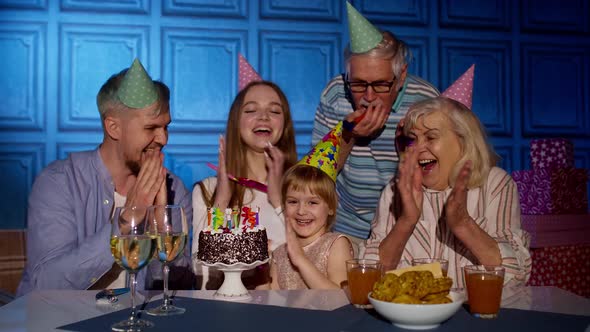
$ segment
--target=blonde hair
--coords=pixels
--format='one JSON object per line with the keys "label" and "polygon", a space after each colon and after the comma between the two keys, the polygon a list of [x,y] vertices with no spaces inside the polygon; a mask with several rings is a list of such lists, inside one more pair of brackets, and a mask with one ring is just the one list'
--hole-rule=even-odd
{"label": "blonde hair", "polygon": [[328,231],[332,227],[335,221],[335,216],[338,203],[338,197],[336,192],[335,183],[332,178],[320,169],[312,166],[300,164],[296,164],[285,172],[282,179],[281,190],[283,210],[284,209],[288,190],[292,190],[300,192],[307,189],[313,194],[318,196],[327,203],[328,207],[334,214],[328,216],[327,225]]}
{"label": "blonde hair", "polygon": [[415,127],[419,118],[437,112],[441,112],[448,118],[452,131],[458,136],[461,147],[461,157],[453,168],[449,177],[450,186],[454,186],[457,175],[467,160],[472,160],[472,169],[471,176],[468,183],[468,188],[475,188],[483,185],[487,178],[491,168],[494,167],[499,159],[492,146],[488,141],[484,128],[475,114],[460,102],[444,97],[439,96],[421,101],[412,105],[405,117],[404,134],[408,135],[411,129]]}

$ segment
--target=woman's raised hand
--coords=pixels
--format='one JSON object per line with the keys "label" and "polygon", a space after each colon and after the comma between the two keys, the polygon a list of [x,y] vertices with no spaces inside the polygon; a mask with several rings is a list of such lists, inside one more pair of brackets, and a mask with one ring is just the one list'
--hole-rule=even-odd
{"label": "woman's raised hand", "polygon": [[400,195],[401,201],[401,213],[399,219],[413,224],[417,223],[421,215],[423,199],[422,182],[422,174],[418,162],[418,150],[416,146],[412,146],[407,148],[405,153],[402,155],[395,180],[395,184]]}
{"label": "woman's raised hand", "polygon": [[467,203],[468,183],[471,175],[472,163],[469,159],[465,163],[459,172],[456,179],[455,184],[445,204],[445,218],[448,226],[452,229],[463,224],[465,222],[471,221],[471,217],[469,215],[467,209]]}
{"label": "woman's raised hand", "polygon": [[219,208],[223,210],[227,207],[230,201],[232,193],[230,185],[230,181],[227,175],[227,172],[225,158],[225,140],[223,136],[219,136],[219,140],[218,161],[217,180],[216,195],[215,199],[214,206]]}
{"label": "woman's raised hand", "polygon": [[274,146],[269,142],[268,143],[264,153],[265,157],[265,161],[267,169],[267,186],[268,190],[267,193],[269,202],[276,208],[281,207],[281,182],[284,171],[285,156],[283,152],[278,148]]}

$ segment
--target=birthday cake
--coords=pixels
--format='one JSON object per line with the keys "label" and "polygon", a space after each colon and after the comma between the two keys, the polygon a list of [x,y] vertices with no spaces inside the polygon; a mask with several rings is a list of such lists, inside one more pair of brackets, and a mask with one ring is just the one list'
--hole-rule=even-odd
{"label": "birthday cake", "polygon": [[210,209],[208,213],[208,227],[199,233],[197,258],[200,260],[209,264],[221,263],[229,265],[237,263],[251,264],[257,261],[263,261],[269,259],[268,248],[268,241],[266,230],[258,224],[258,211],[253,211],[247,207],[243,207],[242,212],[243,221],[239,222],[237,216],[237,210],[226,209],[225,214],[218,209],[214,208]]}

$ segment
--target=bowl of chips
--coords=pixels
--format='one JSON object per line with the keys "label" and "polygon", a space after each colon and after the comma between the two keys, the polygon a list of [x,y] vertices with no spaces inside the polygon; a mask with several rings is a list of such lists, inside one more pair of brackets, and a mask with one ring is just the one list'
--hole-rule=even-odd
{"label": "bowl of chips", "polygon": [[398,276],[394,273],[387,273],[374,285],[373,290],[369,295],[369,300],[377,312],[396,326],[407,329],[431,329],[436,327],[456,313],[464,302],[464,294],[457,292],[451,291],[452,279],[445,277],[434,278],[432,273],[428,271],[409,271]]}

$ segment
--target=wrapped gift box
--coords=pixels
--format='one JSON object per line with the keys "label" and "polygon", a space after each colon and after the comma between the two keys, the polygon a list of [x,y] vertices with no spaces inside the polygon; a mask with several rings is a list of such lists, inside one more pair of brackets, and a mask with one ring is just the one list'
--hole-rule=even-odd
{"label": "wrapped gift box", "polygon": [[564,168],[574,168],[574,159],[573,144],[571,141],[561,138],[552,138],[550,139],[535,139],[530,141],[530,157],[533,170],[543,169]]}
{"label": "wrapped gift box", "polygon": [[590,297],[590,214],[584,215],[522,215],[522,228],[528,232],[531,236],[530,250],[532,259],[532,266],[531,275],[528,284],[532,286],[556,286],[585,297]]}
{"label": "wrapped gift box", "polygon": [[588,173],[586,169],[581,169],[569,168],[567,169],[560,168],[556,169],[544,169],[513,171],[512,176],[517,185],[521,207],[522,214],[588,214],[588,198],[587,189]]}
{"label": "wrapped gift box", "polygon": [[531,235],[530,248],[539,248],[555,246],[582,245],[586,245],[590,246],[590,214],[566,215],[523,215],[521,217],[521,223],[522,229],[526,230]]}
{"label": "wrapped gift box", "polygon": [[555,286],[585,297],[590,299],[590,258],[590,246],[573,245],[565,246],[538,248],[531,249],[532,265],[531,276],[527,284],[531,286]]}

